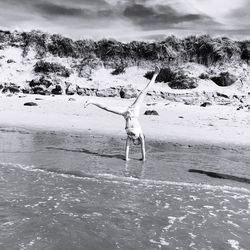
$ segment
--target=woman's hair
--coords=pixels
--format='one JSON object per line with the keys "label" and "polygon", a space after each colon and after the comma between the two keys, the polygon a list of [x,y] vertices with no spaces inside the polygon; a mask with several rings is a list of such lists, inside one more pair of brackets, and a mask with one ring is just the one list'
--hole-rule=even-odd
{"label": "woman's hair", "polygon": [[[141,138],[139,137],[136,139],[134,139],[132,140],[134,145],[139,145],[143,142],[141,142]],[[145,140],[145,135],[143,135],[144,137]]]}
{"label": "woman's hair", "polygon": [[140,145],[141,143],[141,139],[139,138],[135,139],[132,139],[134,145]]}

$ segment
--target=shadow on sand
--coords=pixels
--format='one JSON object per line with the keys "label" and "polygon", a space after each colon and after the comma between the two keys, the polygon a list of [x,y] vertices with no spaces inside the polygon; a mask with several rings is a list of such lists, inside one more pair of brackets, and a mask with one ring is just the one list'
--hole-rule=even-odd
{"label": "shadow on sand", "polygon": [[124,155],[118,154],[105,154],[97,152],[94,152],[87,149],[82,148],[78,149],[69,149],[54,147],[46,147],[46,149],[53,150],[57,150],[69,152],[84,153],[86,154],[98,156],[108,158],[115,158],[125,160],[125,159]]}
{"label": "shadow on sand", "polygon": [[195,169],[189,169],[188,172],[195,173],[203,174],[213,178],[225,179],[239,182],[244,183],[250,184],[250,179],[241,177],[234,176],[232,175],[224,174],[208,171],[201,170]]}

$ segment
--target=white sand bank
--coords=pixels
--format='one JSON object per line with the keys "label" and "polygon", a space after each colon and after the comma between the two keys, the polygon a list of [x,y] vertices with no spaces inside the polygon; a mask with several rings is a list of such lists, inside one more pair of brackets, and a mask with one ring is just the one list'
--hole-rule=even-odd
{"label": "white sand bank", "polygon": [[[246,110],[241,110],[237,111],[236,107],[226,106],[210,106],[205,108],[197,106],[189,106],[179,103],[168,103],[165,101],[157,101],[156,105],[146,106],[155,102],[146,100],[141,112],[142,114],[140,119],[146,138],[169,141],[189,141],[209,143],[224,143],[250,145],[250,113]],[[85,132],[111,134],[125,138],[124,121],[122,117],[101,110],[94,106],[90,106],[84,109],[82,104],[90,97],[72,96],[54,96],[25,95],[21,98],[17,95],[10,97],[4,95],[0,95],[0,127],[10,126],[36,129],[55,130],[69,130],[73,132]],[[110,106],[125,107],[133,100],[129,100],[110,98],[92,98]],[[146,109],[155,109],[160,115],[158,116],[145,116],[143,114]],[[29,107],[22,104],[30,101],[36,102],[38,106]],[[69,101],[69,98],[74,98],[74,101]],[[35,100],[35,98],[40,98],[43,100]]]}

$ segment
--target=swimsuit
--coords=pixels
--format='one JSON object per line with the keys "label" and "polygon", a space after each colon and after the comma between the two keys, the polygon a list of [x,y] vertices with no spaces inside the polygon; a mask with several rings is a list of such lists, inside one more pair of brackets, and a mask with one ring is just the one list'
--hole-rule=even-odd
{"label": "swimsuit", "polygon": [[140,135],[140,129],[136,128],[125,128],[127,134],[129,138],[133,139],[134,140],[138,139]]}
{"label": "swimsuit", "polygon": [[141,133],[141,129],[139,125],[139,128],[138,126],[134,126],[134,124],[131,126],[129,126],[130,123],[132,119],[136,119],[134,122],[135,123],[137,123],[137,117],[134,113],[130,111],[131,112],[128,112],[125,118],[126,120],[126,125],[125,129],[128,136],[130,138],[134,140],[138,139]]}

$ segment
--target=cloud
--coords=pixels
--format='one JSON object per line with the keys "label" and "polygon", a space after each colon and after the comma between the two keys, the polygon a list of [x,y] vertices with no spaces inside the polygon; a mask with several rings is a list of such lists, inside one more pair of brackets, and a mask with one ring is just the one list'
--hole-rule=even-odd
{"label": "cloud", "polygon": [[248,0],[239,0],[235,1],[231,0],[189,0],[196,8],[198,10],[208,15],[214,17],[212,18],[218,19],[222,18],[233,11],[244,6],[247,1],[250,1]]}
{"label": "cloud", "polygon": [[[13,6],[14,5],[18,5],[23,6],[24,4],[28,5],[41,4],[51,3],[56,5],[77,6],[77,7],[82,6],[95,6],[102,7],[109,6],[109,4],[104,0],[70,0],[72,1],[66,0],[26,0],[21,0],[23,1],[17,0],[8,0],[7,2]],[[3,0],[0,0],[0,3],[4,3],[7,1]]]}
{"label": "cloud", "polygon": [[140,25],[144,29],[158,28],[158,29],[174,27],[172,26],[174,25],[186,22],[197,22],[210,21],[213,23],[212,19],[204,15],[198,14],[187,14],[181,13],[172,8],[173,7],[160,5],[153,7],[147,7],[141,4],[132,4],[134,5],[127,6],[124,11],[123,15],[133,21],[136,25]]}
{"label": "cloud", "polygon": [[2,28],[26,30],[37,29],[52,33],[58,33],[78,39],[86,37],[99,39],[100,38],[107,37],[136,39],[140,37],[162,37],[167,34],[187,35],[208,32],[211,34],[218,31],[226,35],[229,29],[234,29],[233,33],[237,33],[237,27],[247,30],[249,21],[249,12],[250,6],[246,4],[249,0],[239,0],[235,1],[221,0],[119,0],[15,0],[0,0],[0,24]]}
{"label": "cloud", "polygon": [[46,3],[38,3],[33,5],[36,10],[41,13],[48,16],[60,15],[61,16],[80,16],[84,15],[87,11],[79,8],[74,8],[61,5],[59,5],[52,3],[48,3],[44,2]]}
{"label": "cloud", "polygon": [[110,6],[107,2],[106,0],[69,0],[56,0],[51,2],[55,3],[59,5],[62,4],[72,6],[76,6],[80,7],[83,6],[87,7],[88,6],[92,7],[94,6],[100,8],[106,7]]}
{"label": "cloud", "polygon": [[84,1],[85,5],[77,8],[75,7],[68,7],[70,6],[60,4],[60,5],[53,3],[46,2],[42,3],[36,3],[32,6],[36,12],[41,15],[45,18],[52,19],[63,18],[63,17],[67,18],[76,19],[87,22],[91,27],[91,24],[87,21],[91,21],[94,22],[99,21],[101,24],[104,19],[107,21],[116,16],[115,12],[110,8],[106,6],[108,6],[105,2],[105,7],[101,7],[99,6],[95,8],[88,6],[86,6],[86,4],[96,4],[95,0],[93,2],[89,1]]}
{"label": "cloud", "polygon": [[241,29],[250,29],[250,22],[249,24],[250,16],[250,1],[246,1],[242,6],[232,10],[226,17],[228,21],[234,28]]}

